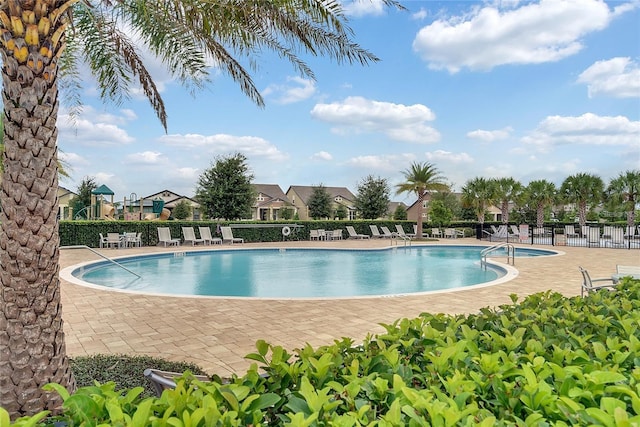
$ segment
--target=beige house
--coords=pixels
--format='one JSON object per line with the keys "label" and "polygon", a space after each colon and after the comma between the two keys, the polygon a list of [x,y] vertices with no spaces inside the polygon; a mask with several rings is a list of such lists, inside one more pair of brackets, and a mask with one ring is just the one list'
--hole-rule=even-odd
{"label": "beige house", "polygon": [[253,187],[257,195],[253,206],[252,207],[252,220],[257,220],[266,221],[282,219],[281,209],[286,207],[291,209],[293,211],[292,216],[296,214],[296,208],[291,204],[279,185],[273,184],[252,184]]}
{"label": "beige house", "polygon": [[[172,211],[179,202],[186,201],[191,205],[191,215],[186,219],[196,221],[201,219],[200,204],[193,199],[189,197],[178,194],[169,190],[163,190],[163,191],[149,195],[143,198],[143,210],[144,214],[153,212],[153,200],[160,200],[164,201],[164,208]],[[137,209],[139,210],[140,201],[137,201]],[[133,205],[135,211],[136,206],[135,201]]]}
{"label": "beige house", "polygon": [[[314,186],[301,186],[293,185],[287,190],[286,195],[289,201],[297,210],[298,216],[300,220],[310,220],[308,202],[313,192]],[[328,192],[332,199],[332,209],[335,211],[339,206],[343,206],[347,210],[347,215],[346,219],[353,220],[357,217],[354,205],[355,197],[352,192],[345,187],[323,187]]]}
{"label": "beige house", "polygon": [[[500,208],[493,205],[486,208],[486,213],[488,217],[488,221],[492,222],[496,222],[501,221],[502,217]],[[418,217],[418,201],[417,201],[407,208],[407,219],[411,221],[417,221]],[[423,207],[422,212],[423,222],[430,222],[429,212],[430,194],[427,194],[423,203]],[[452,193],[459,199],[461,198],[461,193]]]}
{"label": "beige house", "polygon": [[59,210],[58,215],[60,220],[73,220],[73,209],[70,203],[74,197],[77,197],[77,194],[70,190],[59,185],[57,193],[59,206]]}

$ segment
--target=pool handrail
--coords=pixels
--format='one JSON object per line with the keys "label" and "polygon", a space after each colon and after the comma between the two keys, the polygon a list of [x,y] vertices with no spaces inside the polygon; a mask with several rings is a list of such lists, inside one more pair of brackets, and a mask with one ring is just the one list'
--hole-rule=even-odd
{"label": "pool handrail", "polygon": [[70,246],[61,246],[60,249],[86,249],[114,264],[126,271],[132,274],[141,279],[143,277],[138,274],[127,268],[121,264],[88,246],[84,245],[74,245]]}

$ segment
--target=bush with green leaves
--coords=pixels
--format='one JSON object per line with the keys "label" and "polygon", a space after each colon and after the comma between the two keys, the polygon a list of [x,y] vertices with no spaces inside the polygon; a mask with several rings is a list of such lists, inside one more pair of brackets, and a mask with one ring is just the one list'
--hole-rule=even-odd
{"label": "bush with green leaves", "polygon": [[[568,298],[553,292],[533,294],[518,304],[514,295],[511,303],[469,315],[423,314],[415,319],[401,319],[385,326],[385,333],[368,337],[360,345],[346,338],[316,349],[306,346],[292,354],[281,347],[258,341],[256,352],[246,356],[256,362],[245,375],[232,377],[229,384],[218,381],[203,383],[187,375],[179,381],[176,390],[166,390],[160,398],[139,398],[140,389],[117,392],[113,384],[83,388],[73,395],[54,385],[64,398],[64,414],[58,418],[72,425],[199,426],[363,426],[557,426],[580,425],[631,426],[640,424],[640,281],[624,278],[617,290],[594,292],[584,298]],[[35,425],[34,418],[17,420],[16,425]]]}

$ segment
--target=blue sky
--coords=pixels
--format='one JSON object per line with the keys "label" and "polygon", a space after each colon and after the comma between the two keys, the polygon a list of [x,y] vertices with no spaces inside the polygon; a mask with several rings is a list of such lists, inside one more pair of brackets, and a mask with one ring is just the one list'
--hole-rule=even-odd
{"label": "blue sky", "polygon": [[[256,59],[260,67],[252,77],[266,99],[266,107],[262,110],[245,97],[230,78],[213,70],[211,84],[193,97],[152,61],[150,65],[167,105],[169,126],[166,134],[147,102],[133,89],[131,100],[121,105],[102,104],[90,79],[84,80],[84,110],[72,125],[63,107],[58,121],[60,157],[70,165],[72,177],[60,184],[74,191],[84,176],[92,176],[115,191],[117,201],[132,194],[143,196],[167,189],[192,197],[200,174],[212,165],[216,157],[240,152],[246,156],[258,184],[279,184],[285,192],[290,185],[346,186],[356,193],[358,184],[368,175],[386,178],[392,187],[402,181],[402,173],[413,161],[433,163],[457,191],[472,177],[513,177],[524,184],[543,177],[559,185],[568,176],[581,172],[597,174],[607,181],[628,169],[640,169],[640,1],[557,0],[534,2],[507,0],[492,2],[402,1],[408,12],[385,9],[375,0],[344,2],[357,42],[382,60],[369,66],[341,65],[324,58],[304,57],[315,71],[316,81],[301,78],[288,63],[267,52]],[[412,203],[414,196],[398,195],[392,189],[392,199]]]}

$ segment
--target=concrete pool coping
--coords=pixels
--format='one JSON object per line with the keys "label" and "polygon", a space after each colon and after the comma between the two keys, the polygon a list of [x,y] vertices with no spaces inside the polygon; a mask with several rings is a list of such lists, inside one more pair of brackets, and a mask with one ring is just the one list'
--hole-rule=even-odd
{"label": "concrete pool coping", "polygon": [[[100,353],[149,355],[177,361],[189,361],[197,364],[211,374],[225,375],[244,372],[251,362],[244,359],[245,355],[255,350],[255,341],[262,339],[290,350],[309,344],[315,347],[331,343],[342,337],[351,337],[357,342],[368,335],[385,332],[380,323],[391,323],[399,318],[416,316],[423,312],[455,314],[475,312],[484,307],[494,307],[510,303],[510,294],[516,294],[520,297],[540,291],[553,290],[568,296],[579,295],[581,279],[578,266],[586,267],[593,277],[607,277],[616,271],[616,264],[640,265],[640,252],[636,250],[601,248],[562,247],[563,256],[517,258],[516,265],[519,274],[511,280],[491,286],[449,292],[369,298],[341,299],[294,299],[182,298],[112,292],[80,286],[61,279],[64,327],[68,354],[73,357]],[[390,245],[388,240],[347,240],[334,242],[294,242],[234,245],[222,248],[298,247],[378,248]],[[61,268],[100,258],[86,250],[61,250]],[[175,252],[175,248],[145,247],[141,248],[102,250],[109,257],[150,253]],[[473,239],[440,240],[432,244],[485,245],[489,243]],[[522,245],[527,248],[557,249],[549,246]]]}

